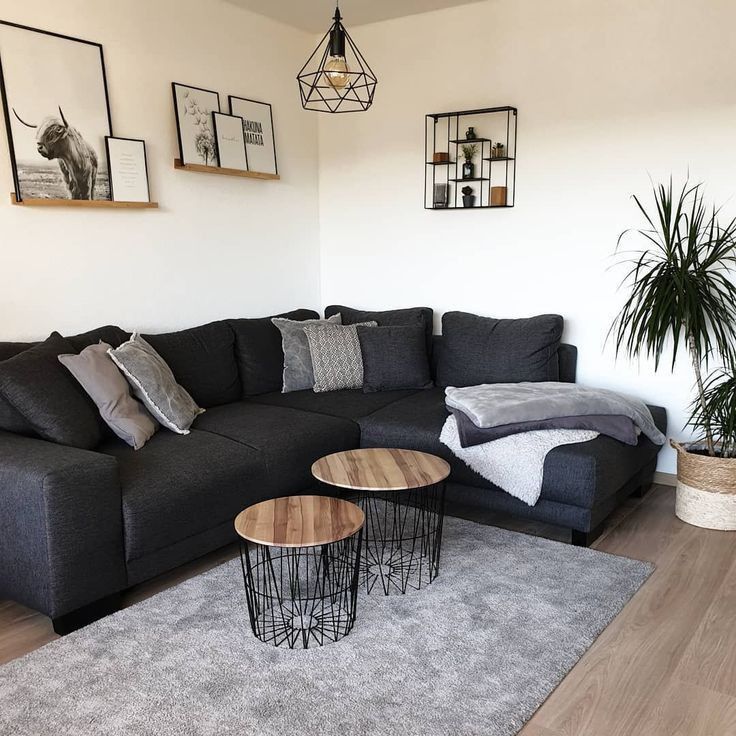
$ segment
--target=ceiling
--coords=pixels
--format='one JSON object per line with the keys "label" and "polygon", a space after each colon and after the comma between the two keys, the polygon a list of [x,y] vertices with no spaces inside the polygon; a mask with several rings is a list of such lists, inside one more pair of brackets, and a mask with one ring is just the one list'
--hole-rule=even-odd
{"label": "ceiling", "polygon": [[[227,0],[228,2],[303,30],[316,33],[327,31],[335,8],[334,0]],[[340,7],[345,24],[349,28],[357,25],[416,14],[483,0],[341,0]]]}

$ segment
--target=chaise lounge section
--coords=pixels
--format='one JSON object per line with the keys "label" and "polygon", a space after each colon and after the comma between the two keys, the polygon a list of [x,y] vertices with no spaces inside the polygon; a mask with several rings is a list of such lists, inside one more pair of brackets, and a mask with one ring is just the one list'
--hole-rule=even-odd
{"label": "chaise lounge section", "polygon": [[[447,500],[486,509],[494,509],[570,528],[576,544],[590,544],[600,525],[623,498],[651,484],[659,448],[642,436],[635,448],[602,436],[588,443],[559,447],[547,455],[541,500],[532,508],[494,487],[454,457],[438,438],[447,415],[443,388],[365,393],[359,390],[280,393],[283,356],[279,334],[268,318],[227,320],[175,333],[145,336],[170,365],[177,379],[206,410],[184,437],[162,429],[136,452],[110,433],[91,451],[55,444],[39,438],[12,407],[0,397],[0,594],[50,616],[58,633],[68,632],[115,608],[119,592],[234,541],[233,519],[240,510],[257,501],[313,489],[310,467],[321,455],[361,447],[395,446],[431,452],[447,459],[453,468],[447,488]],[[119,346],[130,334],[113,326],[68,338],[77,351],[101,339]],[[560,349],[561,380],[575,381],[576,348],[563,345]],[[0,343],[0,360],[8,360],[32,346],[26,343]],[[292,319],[317,319],[317,312],[299,309],[284,315]],[[666,431],[666,410],[651,406],[657,426]],[[431,346],[436,359],[443,341],[435,336]]]}

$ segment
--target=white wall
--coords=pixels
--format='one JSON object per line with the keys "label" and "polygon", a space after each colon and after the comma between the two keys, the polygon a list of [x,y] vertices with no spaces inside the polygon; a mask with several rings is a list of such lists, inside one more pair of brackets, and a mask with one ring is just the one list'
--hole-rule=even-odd
{"label": "white wall", "polygon": [[[317,117],[300,109],[295,77],[313,37],[217,0],[94,0],[26,0],[22,3],[0,0],[1,19],[100,42],[104,47],[114,134],[147,139],[152,197],[160,202],[160,210],[94,210],[22,208],[9,205],[12,177],[3,127],[0,131],[0,225],[0,339],[44,338],[53,328],[68,334],[106,323],[153,331],[189,326],[220,317],[262,315],[297,306],[318,306],[319,294]],[[269,182],[175,171],[172,162],[178,151],[170,85],[172,80],[218,90],[224,105],[228,93],[272,102],[281,182]]]}
{"label": "white wall", "polygon": [[[734,0],[646,0],[497,0],[360,27],[352,34],[380,79],[374,107],[366,114],[325,116],[320,121],[320,207],[322,254],[322,301],[380,308],[427,304],[440,313],[454,308],[502,318],[557,311],[566,317],[565,340],[579,346],[579,381],[619,389],[669,407],[671,432],[679,436],[690,394],[691,376],[686,361],[671,376],[665,366],[655,377],[649,365],[635,366],[603,349],[606,330],[622,299],[616,292],[618,273],[607,271],[619,232],[640,222],[629,194],[647,194],[650,179],[687,174],[707,182],[710,194],[720,202],[736,193],[736,69],[732,57],[732,30],[736,22]],[[441,212],[423,210],[423,129],[425,113],[509,104],[519,107],[517,203],[515,209]],[[674,471],[673,452],[661,454],[660,471]],[[736,202],[726,208],[733,215]]]}

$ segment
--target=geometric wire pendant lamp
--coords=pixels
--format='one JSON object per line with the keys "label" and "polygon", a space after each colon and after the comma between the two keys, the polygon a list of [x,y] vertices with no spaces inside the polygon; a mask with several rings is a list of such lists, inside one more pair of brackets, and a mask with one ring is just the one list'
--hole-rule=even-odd
{"label": "geometric wire pendant lamp", "polygon": [[366,111],[372,104],[377,82],[375,75],[343,25],[339,7],[336,8],[332,25],[297,76],[303,109],[334,113]]}

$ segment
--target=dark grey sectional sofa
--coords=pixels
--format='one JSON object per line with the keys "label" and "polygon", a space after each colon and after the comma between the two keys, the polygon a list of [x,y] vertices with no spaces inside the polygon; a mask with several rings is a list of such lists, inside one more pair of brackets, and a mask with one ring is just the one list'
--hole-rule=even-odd
{"label": "dark grey sectional sofa", "polygon": [[[552,450],[546,460],[541,500],[532,509],[484,480],[451,455],[438,439],[446,415],[443,389],[370,393],[358,391],[280,393],[283,355],[278,331],[267,318],[227,320],[167,335],[146,336],[169,364],[180,382],[207,411],[198,418],[190,434],[183,437],[162,429],[140,451],[134,451],[109,433],[95,450],[82,450],[40,440],[6,401],[0,400],[0,597],[16,600],[51,617],[58,632],[65,633],[115,608],[121,591],[235,540],[233,518],[245,506],[264,499],[313,489],[310,464],[325,454],[358,447],[394,446],[430,451],[447,459],[452,466],[447,498],[483,508],[498,509],[571,528],[574,542],[587,545],[604,519],[624,497],[651,484],[659,448],[643,437],[634,448],[605,437]],[[129,337],[121,328],[107,327],[69,338],[77,351],[101,339],[116,345]],[[559,352],[561,380],[575,381],[576,348],[563,345]],[[30,347],[24,343],[0,343],[0,362]],[[658,427],[666,431],[665,409],[651,406]],[[319,316],[306,309],[286,314],[295,320]],[[434,337],[433,352],[441,351],[441,338]]]}

